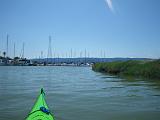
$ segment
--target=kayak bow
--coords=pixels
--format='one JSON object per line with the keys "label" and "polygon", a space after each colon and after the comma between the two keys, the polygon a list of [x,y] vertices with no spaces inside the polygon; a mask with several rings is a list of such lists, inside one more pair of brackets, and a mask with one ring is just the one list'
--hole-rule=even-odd
{"label": "kayak bow", "polygon": [[42,88],[39,96],[33,107],[31,111],[28,115],[27,119],[25,120],[54,120],[54,119],[51,113],[50,112],[48,107],[46,103],[44,98],[45,94],[43,90],[43,88]]}

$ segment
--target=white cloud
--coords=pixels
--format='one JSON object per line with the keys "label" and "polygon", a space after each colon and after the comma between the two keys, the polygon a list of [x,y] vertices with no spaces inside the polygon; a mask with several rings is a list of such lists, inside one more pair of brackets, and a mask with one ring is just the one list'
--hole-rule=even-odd
{"label": "white cloud", "polygon": [[113,3],[112,5],[112,0],[105,0],[106,3],[109,9],[113,12],[114,12]]}

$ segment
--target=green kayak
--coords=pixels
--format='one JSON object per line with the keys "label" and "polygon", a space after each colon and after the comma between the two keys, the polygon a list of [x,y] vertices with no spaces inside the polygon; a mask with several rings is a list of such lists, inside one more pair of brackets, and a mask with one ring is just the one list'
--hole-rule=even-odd
{"label": "green kayak", "polygon": [[44,99],[45,95],[45,94],[42,88],[40,94],[41,95],[39,95],[37,100],[34,105],[31,111],[28,115],[27,119],[25,120],[55,120],[52,114],[51,114],[45,101],[45,97]]}

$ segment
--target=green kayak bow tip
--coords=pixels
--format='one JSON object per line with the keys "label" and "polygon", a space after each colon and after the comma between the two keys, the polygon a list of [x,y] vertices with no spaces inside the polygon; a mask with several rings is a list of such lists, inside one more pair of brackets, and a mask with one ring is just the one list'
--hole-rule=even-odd
{"label": "green kayak bow tip", "polygon": [[41,90],[41,94],[44,94],[44,91],[42,87]]}
{"label": "green kayak bow tip", "polygon": [[50,112],[48,107],[45,101],[45,94],[43,88],[42,88],[40,92],[40,94],[37,99],[37,100],[34,105],[31,111],[28,115],[27,119],[25,120],[54,120],[53,116]]}

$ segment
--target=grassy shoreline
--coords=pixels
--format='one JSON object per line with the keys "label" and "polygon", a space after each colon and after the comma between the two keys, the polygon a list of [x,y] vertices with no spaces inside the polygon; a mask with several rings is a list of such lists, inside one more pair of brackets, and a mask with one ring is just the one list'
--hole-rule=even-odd
{"label": "grassy shoreline", "polygon": [[148,61],[142,61],[131,60],[127,61],[123,61],[109,62],[101,63],[97,63],[92,66],[92,70],[99,72],[100,72],[116,75],[123,75],[137,77],[143,77],[147,78],[160,79],[160,60]]}

